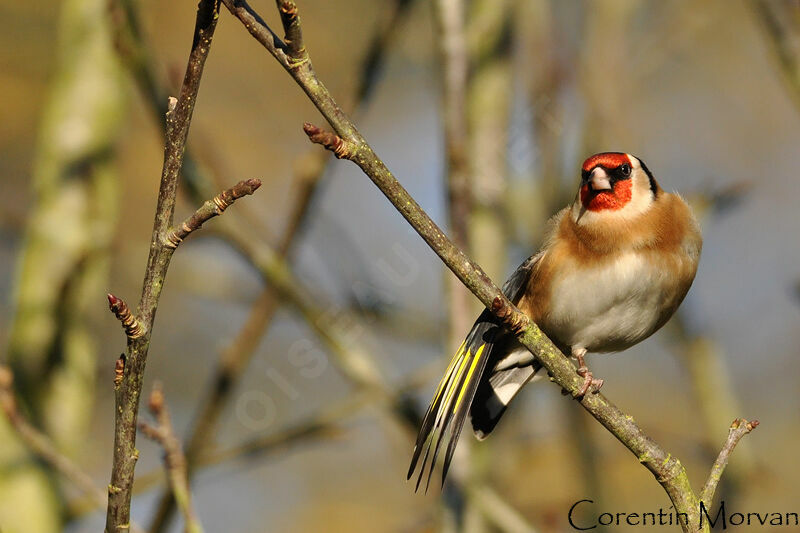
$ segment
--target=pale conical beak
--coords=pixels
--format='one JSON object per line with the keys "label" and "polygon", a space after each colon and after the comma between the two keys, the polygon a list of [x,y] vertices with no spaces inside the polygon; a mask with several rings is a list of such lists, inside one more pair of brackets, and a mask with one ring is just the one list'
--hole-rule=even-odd
{"label": "pale conical beak", "polygon": [[597,166],[591,173],[588,182],[592,190],[594,191],[611,190],[612,188],[608,175],[603,168]]}

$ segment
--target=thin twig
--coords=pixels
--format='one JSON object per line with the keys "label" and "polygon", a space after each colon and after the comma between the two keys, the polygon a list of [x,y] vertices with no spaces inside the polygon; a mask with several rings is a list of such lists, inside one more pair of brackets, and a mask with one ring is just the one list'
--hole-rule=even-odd
{"label": "thin twig", "polygon": [[[155,121],[166,135],[166,130],[163,118],[167,111],[166,105],[168,92],[164,85],[160,83],[151,48],[145,40],[136,0],[110,0],[115,44],[122,63],[126,66],[144,97]],[[195,158],[188,151],[184,153],[181,171],[181,184],[192,193],[193,197],[205,200],[215,192],[212,181],[204,174]]]}
{"label": "thin twig", "polygon": [[317,412],[296,423],[290,425],[282,430],[254,438],[222,450],[210,451],[200,455],[197,459],[199,465],[217,464],[237,459],[250,458],[312,437],[316,438],[337,434],[337,428],[343,420],[352,416],[375,399],[373,394],[361,392]]}
{"label": "thin twig", "polygon": [[347,379],[359,387],[386,392],[386,382],[373,358],[352,333],[331,323],[330,317],[335,314],[342,322],[346,320],[352,322],[352,317],[345,317],[342,313],[322,308],[309,291],[294,275],[286,262],[276,251],[266,244],[246,236],[246,232],[232,220],[222,220],[219,226],[222,235],[245,256],[249,258],[280,298],[291,304],[303,317],[330,351],[337,366]]}
{"label": "thin twig", "polygon": [[[280,452],[292,448],[294,445],[336,434],[337,430],[335,423],[317,423],[313,420],[305,420],[270,434],[259,437],[219,450],[206,450],[195,459],[195,471],[213,466],[242,459],[250,459]],[[138,477],[136,486],[135,493],[140,494],[158,485],[163,478],[161,472],[153,471]]]}
{"label": "thin twig", "polygon": [[106,533],[118,533],[130,530],[130,508],[135,467],[139,451],[135,448],[138,408],[153,322],[169,264],[174,248],[168,245],[166,237],[172,226],[178,181],[188,132],[205,61],[208,55],[219,14],[219,0],[201,0],[198,7],[192,46],[179,98],[170,98],[168,105],[164,162],[149,256],[139,304],[136,315],[144,331],[140,337],[128,339],[125,367],[119,386],[115,388],[115,437],[111,480],[108,487],[108,505],[105,529]]}
{"label": "thin twig", "polygon": [[8,367],[0,365],[0,407],[15,430],[27,447],[38,457],[50,465],[80,490],[100,506],[106,506],[106,494],[96,486],[91,477],[69,458],[60,453],[47,436],[42,433],[30,424],[19,410],[13,390],[13,373]]}
{"label": "thin twig", "polygon": [[[800,6],[795,2],[769,2],[765,0],[755,0],[747,3],[751,7],[774,58],[787,88],[790,96],[797,107],[800,111],[800,51],[793,45],[792,40],[800,37]],[[793,29],[796,35],[789,35]]]}
{"label": "thin twig", "polygon": [[[693,323],[687,315],[685,308],[680,308],[666,326],[670,331],[675,354],[686,372],[686,381],[698,409],[696,418],[705,427],[702,442],[705,457],[712,462],[718,454],[717,436],[727,428],[726,420],[734,419],[741,409],[720,347],[710,337],[694,331]],[[751,184],[747,182],[737,182],[722,188],[697,192],[687,198],[701,225],[724,214],[744,201]],[[750,449],[739,446],[736,463],[728,469],[719,491],[724,493],[722,497],[731,499],[744,487],[744,483],[754,468],[754,461]]]}
{"label": "thin twig", "polygon": [[[205,467],[236,459],[269,453],[307,439],[322,437],[336,433],[337,427],[348,418],[358,415],[364,407],[374,407],[377,399],[374,391],[358,390],[341,401],[323,408],[310,416],[283,429],[270,434],[254,438],[222,450],[213,450],[200,454],[197,458],[197,467]],[[391,405],[399,406],[409,394],[430,381],[432,370],[440,371],[439,365],[432,363],[413,374],[398,387],[391,391],[392,400]]]}
{"label": "thin twig", "polygon": [[[48,436],[41,432],[30,423],[19,410],[13,388],[13,372],[7,367],[0,364],[0,408],[27,448],[40,459],[49,465],[83,493],[87,497],[91,499],[92,508],[101,508],[107,505],[107,498],[105,492],[96,486],[92,478],[70,459],[61,453]],[[143,529],[132,521],[131,530],[137,533],[143,533]]]}
{"label": "thin twig", "polygon": [[149,438],[159,443],[164,450],[164,462],[170,487],[180,511],[184,517],[187,533],[203,533],[203,529],[197,517],[191,502],[191,494],[188,483],[186,468],[186,462],[180,441],[175,435],[160,384],[156,383],[151,393],[148,405],[149,409],[157,421],[157,427],[143,422],[139,425],[141,431]]}
{"label": "thin twig", "polygon": [[[466,21],[466,8],[463,0],[439,0],[434,4],[438,27],[442,76],[442,90],[446,170],[445,177],[448,205],[448,223],[453,242],[463,250],[469,250],[469,223],[472,197],[471,193],[468,157],[467,112],[466,108],[469,61],[465,31]],[[455,351],[472,320],[471,299],[469,293],[457,279],[447,276],[446,287],[448,298],[449,319],[447,341],[447,351]]]}
{"label": "thin twig", "polygon": [[276,0],[285,34],[284,42],[291,61],[294,65],[298,65],[308,59],[307,53],[303,44],[303,40],[297,6],[294,1],[280,0]]}
{"label": "thin twig", "polygon": [[403,20],[411,10],[414,0],[394,0],[381,21],[375,23],[372,39],[362,60],[360,71],[360,76],[354,99],[356,103],[362,104],[369,100],[378,78],[382,70],[389,47],[395,40],[397,36],[403,29]]}
{"label": "thin twig", "polygon": [[[452,243],[393,176],[314,74],[310,60],[297,67],[290,64],[283,50],[276,45],[273,33],[243,0],[223,0],[226,6],[292,76],[335,130],[340,140],[348,146],[347,159],[354,161],[377,186],[436,253],[459,278],[517,337],[520,342],[534,354],[556,383],[577,398],[583,382],[570,362],[528,317],[509,301],[483,271]],[[631,417],[624,413],[601,394],[584,395],[580,400],[581,405],[632,452],[648,470],[652,472],[670,498],[677,512],[686,513],[690,523],[680,525],[688,532],[700,527],[698,498],[693,492],[685,470],[680,461],[664,450],[644,433]],[[321,129],[306,124],[305,128],[310,137],[325,138],[325,146],[336,146],[336,140],[320,135]]]}
{"label": "thin twig", "polygon": [[[376,396],[365,391],[357,391],[353,395],[340,402],[324,408],[311,416],[268,435],[260,436],[222,450],[205,450],[195,458],[195,468],[199,469],[238,459],[242,457],[252,457],[279,451],[299,442],[336,433],[338,425],[349,417],[356,416],[366,407],[374,407],[376,403]],[[426,384],[441,371],[439,362],[432,362],[412,373],[399,387],[392,388],[393,405],[401,405],[410,394]],[[163,469],[156,470],[137,476],[133,495],[141,494],[160,484],[163,479]],[[81,500],[68,504],[71,517],[83,516],[96,508],[92,501]]]}
{"label": "thin twig", "polygon": [[170,230],[166,237],[166,245],[176,248],[187,236],[201,227],[203,223],[214,217],[221,215],[230,205],[238,199],[244,196],[253,194],[261,185],[260,179],[248,179],[238,183],[233,187],[222,192],[216,196],[211,200],[207,201],[199,208],[177,228]]}
{"label": "thin twig", "polygon": [[[279,299],[269,279],[267,285],[254,303],[244,325],[229,347],[222,351],[216,370],[210,381],[209,392],[201,402],[188,433],[185,452],[190,479],[196,458],[213,440],[214,432],[222,410],[254,353],[259,341],[270,324],[279,304]],[[138,13],[131,0],[115,0],[120,7],[116,23],[118,48],[155,115],[160,121],[163,105],[160,96],[166,92],[159,84],[154,65],[138,21]],[[368,98],[378,78],[377,74],[390,45],[402,26],[401,22],[412,4],[411,0],[395,0],[386,18],[376,25],[374,35],[361,70],[361,77],[354,101],[363,102]],[[299,190],[283,236],[277,245],[277,255],[282,260],[286,260],[291,246],[305,219],[329,158],[324,152],[314,151],[312,163],[299,170],[295,180],[299,185]],[[209,181],[201,172],[191,153],[186,151],[182,173],[185,177],[189,194],[195,199],[206,197],[202,192],[208,189]],[[162,495],[151,525],[152,532],[163,531],[174,509],[174,501],[168,491]],[[295,46],[301,36],[295,36],[282,43],[277,39],[278,46]],[[292,26],[292,8],[287,5],[286,22]],[[303,48],[296,45],[298,52]]]}
{"label": "thin twig", "polygon": [[470,202],[468,155],[468,133],[466,109],[467,93],[466,95],[469,64],[465,31],[466,17],[464,2],[460,0],[439,0],[435,3],[440,35],[440,51],[442,67],[445,143],[445,148],[447,167],[447,184],[449,211],[449,223],[453,241],[463,249],[467,249]]}
{"label": "thin twig", "polygon": [[737,419],[732,422],[727,439],[717,458],[705,483],[700,494],[700,501],[704,502],[706,505],[710,505],[713,500],[714,495],[723,473],[728,463],[733,450],[741,439],[759,425],[759,421],[755,420],[749,422],[744,419]]}
{"label": "thin twig", "polygon": [[[446,166],[443,180],[446,185],[448,225],[453,242],[462,249],[469,251],[472,240],[470,222],[472,203],[472,183],[468,154],[467,94],[470,63],[467,46],[466,29],[467,8],[464,0],[437,0],[434,4],[434,11],[437,27],[441,73],[445,155]],[[447,492],[441,500],[444,532],[456,529],[455,524],[462,524],[465,529],[479,532],[485,529],[482,514],[475,512],[474,500],[465,497],[466,486],[480,482],[480,473],[473,468],[475,464],[473,447],[468,443],[457,458],[455,468],[460,474],[445,488]],[[474,310],[471,295],[459,280],[445,272],[445,291],[447,306],[447,324],[445,348],[448,353],[454,353],[473,320]]]}
{"label": "thin twig", "polygon": [[[360,390],[374,392],[377,405],[393,412],[396,401],[374,359],[354,334],[341,324],[352,323],[353,318],[339,312],[323,308],[303,285],[292,273],[283,255],[266,244],[248,236],[247,231],[232,220],[221,219],[219,226],[221,234],[254,264],[265,279],[265,283],[283,300],[291,304],[309,324],[332,355],[332,361],[344,376]],[[197,424],[202,432],[196,430],[187,449],[187,456],[193,461],[208,442],[202,438],[203,432],[209,437],[223,406],[217,399],[229,396],[231,384],[229,377],[238,377],[243,370],[246,359],[240,357],[239,349],[252,353],[259,338],[258,330],[263,329],[267,314],[254,316],[254,324],[249,324],[243,340],[248,345],[235,348],[235,352],[227,353],[232,358],[222,363],[232,373],[221,373],[212,394],[203,415],[214,414],[210,420]],[[170,505],[166,499],[162,499],[151,526],[151,531],[157,531],[166,524]],[[413,431],[412,427],[416,422],[409,418],[396,417],[410,435]],[[274,305],[273,300],[264,302],[265,307]]]}
{"label": "thin twig", "polygon": [[501,531],[505,533],[536,533],[536,529],[532,526],[514,509],[505,502],[502,497],[489,487],[484,485],[468,489],[468,494],[469,500],[474,503],[488,520],[492,523]]}

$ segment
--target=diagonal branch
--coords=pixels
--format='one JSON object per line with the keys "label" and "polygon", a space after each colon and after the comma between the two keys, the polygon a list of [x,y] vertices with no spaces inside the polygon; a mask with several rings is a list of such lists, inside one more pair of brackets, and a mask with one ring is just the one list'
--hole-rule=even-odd
{"label": "diagonal branch", "polygon": [[[195,469],[200,469],[226,462],[255,457],[284,450],[297,443],[336,435],[339,426],[349,418],[358,415],[364,408],[373,408],[380,399],[368,391],[360,390],[345,399],[329,405],[301,420],[269,434],[256,436],[241,443],[219,450],[212,445],[200,450],[195,459]],[[406,404],[411,393],[430,381],[440,369],[438,363],[433,362],[426,365],[414,372],[401,383],[391,388],[392,404],[398,408]],[[163,470],[159,469],[137,476],[133,495],[142,494],[159,485],[163,479]],[[70,518],[83,516],[94,510],[98,506],[84,497],[68,504]]]}
{"label": "diagonal branch", "polygon": [[[527,316],[512,304],[482,270],[451,242],[395,178],[341,109],[315,74],[310,60],[299,65],[292,65],[285,53],[270,36],[274,34],[243,0],[223,0],[225,5],[290,74],[309,97],[337,133],[339,141],[326,135],[318,128],[307,124],[304,128],[309,135],[332,147],[343,144],[348,148],[340,154],[358,165],[437,254],[478,299],[499,318],[536,357],[560,387],[578,397],[582,381],[571,363]],[[670,498],[677,512],[686,513],[689,522],[681,525],[685,531],[696,531],[699,526],[699,500],[692,490],[686,471],[680,461],[667,452],[643,432],[631,417],[622,412],[603,395],[599,393],[584,396],[579,401],[584,408],[633,453],[656,478]]]}
{"label": "diagonal branch", "polygon": [[59,452],[55,445],[47,437],[28,422],[19,410],[13,391],[13,373],[8,367],[0,365],[0,409],[5,415],[26,446],[37,456],[51,466],[85,494],[89,496],[101,506],[106,504],[106,494],[96,486],[91,477],[70,459]]}
{"label": "diagonal branch", "polygon": [[728,437],[713,466],[700,494],[700,501],[704,502],[710,505],[713,500],[714,495],[723,473],[728,463],[733,450],[744,435],[748,434],[759,425],[759,421],[755,420],[749,422],[744,419],[736,419],[731,424]]}
{"label": "diagonal branch", "polygon": [[746,3],[752,10],[778,67],[790,96],[800,111],[800,51],[793,43],[800,35],[800,6],[795,2],[769,2],[765,0],[756,0]]}
{"label": "diagonal branch", "polygon": [[[91,477],[69,458],[61,453],[48,436],[40,431],[29,422],[20,411],[13,390],[13,372],[7,367],[0,364],[0,409],[5,415],[23,443],[39,458],[44,461],[87,496],[92,502],[94,506],[100,508],[106,505],[107,499],[105,492],[96,486]],[[133,522],[130,529],[136,533],[143,533],[143,529]]]}
{"label": "diagonal branch", "polygon": [[516,510],[511,507],[493,490],[489,487],[483,485],[481,486],[471,487],[468,491],[469,500],[479,507],[488,521],[496,526],[498,530],[507,533],[536,533],[536,531]]}

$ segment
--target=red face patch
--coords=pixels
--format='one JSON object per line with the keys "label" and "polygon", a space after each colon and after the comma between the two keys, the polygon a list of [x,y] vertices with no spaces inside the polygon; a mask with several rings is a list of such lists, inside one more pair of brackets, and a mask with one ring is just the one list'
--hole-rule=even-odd
{"label": "red face patch", "polygon": [[583,171],[590,171],[596,167],[601,166],[607,169],[614,169],[623,164],[632,164],[627,154],[615,152],[607,152],[593,155],[584,161],[582,168]]}
{"label": "red face patch", "polygon": [[612,190],[604,190],[596,193],[590,192],[588,185],[583,185],[580,190],[580,198],[583,205],[588,211],[618,210],[625,206],[631,200],[632,194],[632,180],[628,179],[615,182]]}

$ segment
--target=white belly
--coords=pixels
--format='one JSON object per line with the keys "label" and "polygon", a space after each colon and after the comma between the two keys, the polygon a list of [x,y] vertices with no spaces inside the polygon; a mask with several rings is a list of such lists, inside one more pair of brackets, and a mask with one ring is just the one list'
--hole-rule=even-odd
{"label": "white belly", "polygon": [[584,348],[591,352],[607,352],[623,350],[639,342],[653,333],[662,319],[665,307],[674,304],[677,287],[673,276],[669,276],[663,266],[655,265],[636,252],[629,252],[622,255],[615,261],[601,267],[584,268],[576,267],[568,270],[551,288],[550,311],[541,324],[544,331],[564,346]]}

